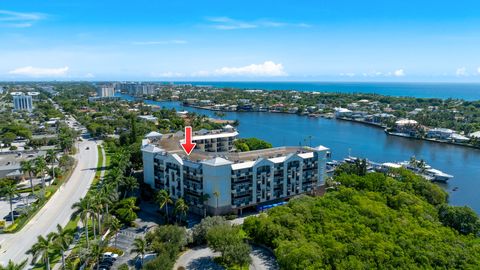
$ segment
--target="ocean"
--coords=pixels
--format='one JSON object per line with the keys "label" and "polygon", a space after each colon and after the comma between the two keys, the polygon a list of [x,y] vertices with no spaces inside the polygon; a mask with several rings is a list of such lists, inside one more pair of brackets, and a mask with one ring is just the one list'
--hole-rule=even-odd
{"label": "ocean", "polygon": [[175,82],[175,84],[185,84],[200,85],[220,87],[228,87],[244,89],[282,90],[311,91],[350,93],[371,93],[390,96],[399,96],[423,98],[438,98],[445,99],[452,98],[468,100],[469,101],[480,100],[480,83],[409,83],[361,82]]}

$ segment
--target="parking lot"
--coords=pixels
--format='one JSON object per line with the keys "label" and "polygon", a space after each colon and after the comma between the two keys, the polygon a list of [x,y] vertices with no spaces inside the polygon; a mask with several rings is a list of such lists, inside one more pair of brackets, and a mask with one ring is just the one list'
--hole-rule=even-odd
{"label": "parking lot", "polygon": [[[30,205],[36,198],[32,196],[31,195],[30,197],[28,193],[24,193],[19,197],[13,199],[13,204],[12,209],[17,212],[22,213],[22,210]],[[10,215],[9,217],[10,209],[10,203],[8,199],[4,198],[3,197],[0,201],[0,219],[4,220],[7,219],[6,222],[6,226],[10,225],[11,224]]]}

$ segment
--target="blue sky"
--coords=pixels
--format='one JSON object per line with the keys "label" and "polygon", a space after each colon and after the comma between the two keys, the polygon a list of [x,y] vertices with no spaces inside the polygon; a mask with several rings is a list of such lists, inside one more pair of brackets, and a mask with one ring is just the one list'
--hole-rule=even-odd
{"label": "blue sky", "polygon": [[433,81],[480,82],[480,1],[341,1],[252,1],[248,0],[188,1],[89,1],[53,1],[23,0],[17,1],[2,1],[0,8],[0,80],[164,80],[168,81],[205,80],[343,81]]}

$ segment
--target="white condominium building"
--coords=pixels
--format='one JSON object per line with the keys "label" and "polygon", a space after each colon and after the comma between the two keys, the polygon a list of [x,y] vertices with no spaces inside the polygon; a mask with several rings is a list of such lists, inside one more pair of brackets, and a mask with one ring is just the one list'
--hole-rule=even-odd
{"label": "white condominium building", "polygon": [[33,105],[32,96],[28,95],[20,94],[17,94],[13,95],[13,100],[14,110],[17,111],[27,111],[31,112],[33,109]]}
{"label": "white condominium building", "polygon": [[325,170],[328,149],[322,146],[314,147],[281,147],[245,152],[233,152],[233,141],[238,137],[238,132],[231,127],[226,127],[221,131],[194,133],[192,140],[198,144],[190,156],[185,155],[180,146],[184,133],[167,134],[163,135],[156,132],[148,134],[142,144],[142,148],[144,168],[144,181],[153,188],[167,190],[173,199],[184,198],[192,210],[201,214],[205,207],[210,214],[240,213],[243,209],[280,202],[296,195],[313,192],[317,190],[324,184]]}
{"label": "white condominium building", "polygon": [[100,97],[113,97],[115,94],[115,88],[112,86],[101,86],[97,88],[97,96]]}

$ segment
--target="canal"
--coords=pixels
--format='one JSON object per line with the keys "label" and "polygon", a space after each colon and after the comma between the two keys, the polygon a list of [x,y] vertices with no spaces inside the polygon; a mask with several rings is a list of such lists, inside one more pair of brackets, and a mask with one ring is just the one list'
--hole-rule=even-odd
{"label": "canal", "polygon": [[[290,145],[323,145],[331,149],[333,159],[339,160],[349,155],[365,158],[376,162],[399,161],[409,160],[412,155],[419,159],[423,159],[431,166],[455,177],[447,184],[439,184],[450,194],[450,203],[454,205],[467,205],[473,208],[476,212],[480,214],[480,198],[478,194],[480,187],[480,150],[471,148],[392,136],[388,135],[381,129],[358,123],[333,119],[315,118],[290,114],[286,114],[255,112],[227,112],[223,119],[238,120],[240,124],[238,128],[241,137],[256,137],[268,141],[275,146]],[[144,103],[202,114],[215,118],[213,111],[186,107],[178,102],[159,102],[147,100]],[[120,95],[123,99],[132,100],[130,96]]]}

